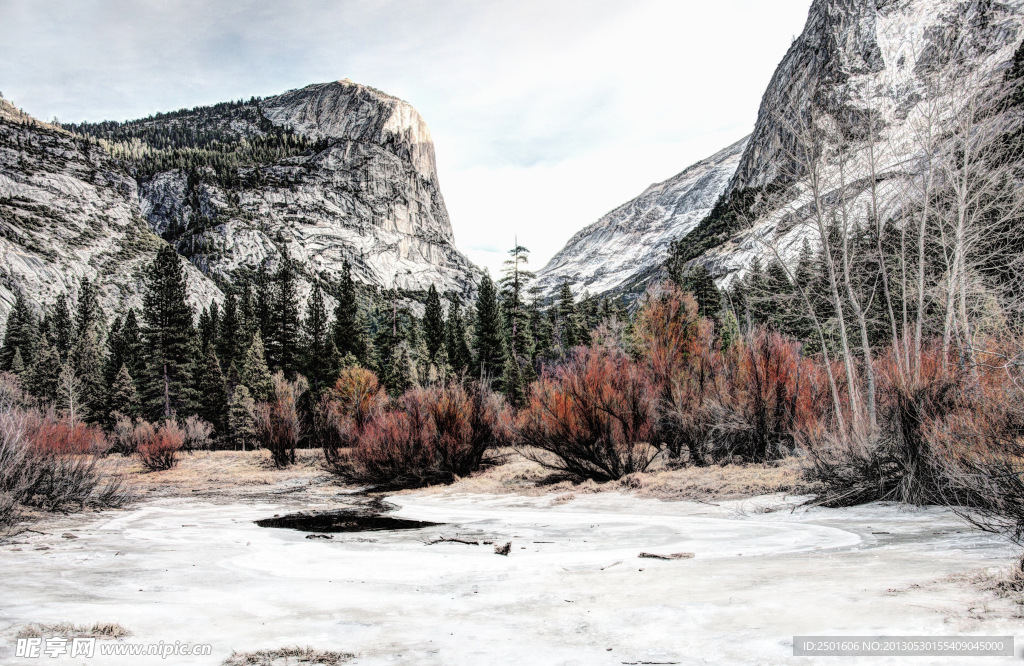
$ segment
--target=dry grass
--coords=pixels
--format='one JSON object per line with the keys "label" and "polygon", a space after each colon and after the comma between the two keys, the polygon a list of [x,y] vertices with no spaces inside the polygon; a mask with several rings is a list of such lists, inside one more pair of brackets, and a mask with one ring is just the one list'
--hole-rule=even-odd
{"label": "dry grass", "polygon": [[554,494],[553,504],[565,504],[581,494],[622,491],[631,492],[639,496],[668,500],[736,499],[767,494],[782,493],[797,495],[813,494],[821,489],[802,478],[801,467],[796,459],[786,459],[775,464],[759,464],[694,467],[672,469],[654,467],[650,472],[631,474],[618,481],[600,484],[590,480],[579,482],[552,474],[539,464],[508,450],[505,464],[487,469],[446,486],[434,486],[417,492],[448,495],[465,493],[482,494],[518,494],[532,496]]}
{"label": "dry grass", "polygon": [[120,639],[131,635],[131,631],[116,623],[105,622],[101,623],[94,623],[91,627],[87,625],[78,625],[68,622],[53,624],[30,624],[24,627],[17,633],[17,637],[22,638],[49,637],[60,636],[68,638],[79,637],[110,639]]}
{"label": "dry grass", "polygon": [[102,460],[101,465],[113,472],[120,473],[132,487],[145,496],[184,496],[199,492],[227,487],[267,487],[279,484],[308,482],[325,476],[321,468],[322,455],[319,450],[299,449],[296,453],[296,464],[282,469],[275,466],[269,452],[264,450],[252,451],[199,451],[181,455],[175,468],[155,473],[148,472],[136,458],[123,458],[119,456],[111,456]]}
{"label": "dry grass", "polygon": [[355,654],[320,650],[309,647],[302,648],[294,647],[274,650],[262,650],[245,653],[233,652],[229,658],[222,662],[223,666],[288,666],[304,664],[317,664],[329,666],[344,663],[354,658]]}

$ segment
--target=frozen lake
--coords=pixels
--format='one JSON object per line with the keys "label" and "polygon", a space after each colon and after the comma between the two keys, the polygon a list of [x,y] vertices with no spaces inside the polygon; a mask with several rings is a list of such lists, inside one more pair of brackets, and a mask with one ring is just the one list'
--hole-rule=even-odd
{"label": "frozen lake", "polygon": [[[352,664],[732,664],[835,663],[833,658],[792,657],[793,635],[922,635],[1017,634],[1021,644],[1021,619],[1012,617],[1012,604],[955,577],[965,571],[1008,566],[1017,555],[1003,540],[975,532],[946,510],[877,505],[848,509],[792,509],[775,496],[723,503],[666,502],[604,492],[557,504],[552,497],[400,495],[387,500],[399,507],[391,516],[445,524],[411,531],[335,533],[332,539],[306,539],[308,532],[256,526],[253,521],[302,509],[328,509],[336,505],[300,505],[295,502],[218,504],[174,497],[150,501],[130,510],[49,520],[15,544],[0,547],[0,664],[51,662],[14,657],[14,635],[27,623],[115,621],[134,632],[126,641],[211,643],[212,657],[66,659],[64,663],[115,664],[218,664],[232,653],[299,645],[355,653]],[[440,536],[513,544],[509,557],[496,556],[492,546],[429,542]],[[667,561],[637,558],[641,553],[693,552],[694,559]],[[846,658],[843,663],[906,663],[899,660]],[[915,664],[945,663],[938,659],[913,658]],[[1011,662],[1013,658],[988,658],[985,663]]]}

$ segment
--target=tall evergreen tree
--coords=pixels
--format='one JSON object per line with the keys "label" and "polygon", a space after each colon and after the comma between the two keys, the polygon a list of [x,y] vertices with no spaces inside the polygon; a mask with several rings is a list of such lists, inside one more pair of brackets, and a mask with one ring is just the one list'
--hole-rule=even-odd
{"label": "tall evergreen tree", "polygon": [[107,402],[111,420],[120,415],[132,418],[137,416],[139,410],[138,395],[134,381],[130,375],[126,365],[122,365],[115,378],[110,391]]}
{"label": "tall evergreen tree", "polygon": [[20,293],[16,296],[14,305],[7,319],[2,346],[0,346],[0,369],[7,371],[12,371],[14,357],[19,351],[24,365],[32,364],[38,342],[38,325],[35,316],[23,295]]}
{"label": "tall evergreen tree", "polygon": [[241,338],[241,334],[237,298],[234,294],[227,294],[223,310],[220,320],[216,350],[218,357],[223,364],[229,367],[240,355],[239,345]]}
{"label": "tall evergreen tree", "polygon": [[254,336],[252,342],[247,351],[244,363],[240,371],[241,383],[247,387],[253,399],[259,401],[269,400],[272,396],[273,390],[272,377],[265,359],[264,345],[258,331]]}
{"label": "tall evergreen tree", "polygon": [[328,385],[332,371],[330,367],[331,360],[329,357],[328,342],[330,335],[327,309],[319,282],[313,286],[307,308],[307,312],[303,324],[303,368],[313,394],[318,395]]}
{"label": "tall evergreen tree", "polygon": [[485,272],[480,284],[477,297],[474,326],[476,360],[475,373],[480,378],[497,376],[502,372],[504,361],[504,351],[501,316],[495,286],[489,275]]}
{"label": "tall evergreen tree", "polygon": [[44,338],[37,353],[35,361],[30,367],[23,380],[26,388],[29,393],[45,403],[53,403],[57,397],[57,384],[62,368],[60,356],[55,347],[51,347]]}
{"label": "tall evergreen tree", "polygon": [[254,439],[255,409],[255,403],[249,392],[248,388],[243,384],[239,384],[229,400],[228,407],[228,442],[233,448],[247,451]]}
{"label": "tall evergreen tree", "polygon": [[21,353],[20,348],[16,348],[12,362],[10,371],[15,375],[20,377],[25,372],[25,365]]}
{"label": "tall evergreen tree", "polygon": [[297,291],[297,273],[294,263],[286,251],[283,255],[279,267],[274,276],[273,325],[273,335],[267,342],[267,359],[272,368],[283,371],[287,377],[293,376],[299,369],[301,322],[299,301]]}
{"label": "tall evergreen tree", "polygon": [[423,335],[429,363],[435,363],[435,359],[445,342],[445,322],[439,295],[434,285],[432,283],[428,290],[425,312],[423,322]]}
{"label": "tall evergreen tree", "polygon": [[517,244],[509,253],[511,258],[505,261],[504,275],[499,282],[501,303],[507,332],[507,350],[515,359],[532,358],[533,339],[531,335],[528,310],[525,300],[529,282],[536,276],[523,268],[528,262],[529,249]]}
{"label": "tall evergreen tree", "polygon": [[472,363],[472,355],[469,348],[466,326],[461,310],[461,298],[457,295],[453,295],[450,300],[445,328],[445,341],[448,363],[457,376],[467,372]]}
{"label": "tall evergreen tree", "polygon": [[256,319],[256,304],[251,283],[247,282],[243,285],[243,289],[238,306],[239,326],[240,336],[237,340],[237,346],[235,361],[240,363],[243,359],[253,336],[259,329]]}
{"label": "tall evergreen tree", "polygon": [[265,345],[269,343],[273,335],[275,323],[273,315],[274,300],[273,285],[265,267],[261,265],[257,271],[253,296],[253,331],[258,330]]}
{"label": "tall evergreen tree", "polygon": [[80,336],[72,352],[72,360],[73,370],[78,380],[80,393],[79,399],[81,406],[80,416],[83,420],[93,423],[103,421],[106,416],[106,407],[107,387],[103,371],[103,363],[97,338],[96,324],[87,322],[83,329],[86,333]]}
{"label": "tall evergreen tree", "polygon": [[721,295],[711,275],[703,265],[698,265],[680,274],[674,276],[674,280],[681,289],[692,294],[697,303],[699,315],[714,320],[716,325],[720,325]]}
{"label": "tall evergreen tree", "polygon": [[583,335],[578,319],[578,313],[573,294],[568,282],[563,282],[559,294],[557,333],[562,347],[563,353],[578,345],[584,344]]}
{"label": "tall evergreen tree", "polygon": [[90,333],[95,333],[98,340],[100,332],[96,327],[101,325],[102,314],[98,298],[99,294],[97,284],[91,281],[86,276],[80,279],[78,299],[75,320],[75,338],[81,339]]}
{"label": "tall evergreen tree", "polygon": [[62,293],[56,298],[52,321],[52,344],[62,360],[66,360],[70,353],[74,338],[74,323],[72,319],[66,295]]}
{"label": "tall evergreen tree", "polygon": [[226,382],[214,350],[210,347],[205,360],[205,367],[201,375],[201,380],[198,386],[199,396],[199,416],[212,425],[218,434],[223,434],[226,430],[225,420],[227,413],[227,405],[228,399]]}
{"label": "tall evergreen tree", "polygon": [[361,320],[356,291],[354,282],[351,276],[351,267],[347,259],[343,264],[341,277],[338,292],[338,298],[334,316],[334,339],[338,352],[343,356],[350,354],[356,358],[365,366],[369,362],[367,345],[365,320]]}
{"label": "tall evergreen tree", "polygon": [[192,402],[191,394],[193,313],[186,301],[187,285],[178,256],[169,245],[162,245],[154,261],[147,269],[144,278],[144,299],[145,344],[148,363],[144,388],[144,402],[150,414],[168,419],[178,412],[187,412]]}

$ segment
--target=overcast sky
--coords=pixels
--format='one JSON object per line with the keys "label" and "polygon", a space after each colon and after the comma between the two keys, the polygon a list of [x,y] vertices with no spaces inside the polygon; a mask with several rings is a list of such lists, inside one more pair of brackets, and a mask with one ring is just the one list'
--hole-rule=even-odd
{"label": "overcast sky", "polygon": [[642,191],[744,136],[752,129],[761,95],[780,59],[803,26],[811,0],[513,0],[369,0],[233,2],[158,0],[49,2],[0,0],[0,92],[36,117],[66,121],[137,118],[151,113],[259,95],[268,96],[311,83],[349,78],[407,100],[426,118],[435,142],[441,184],[460,250],[495,274],[515,238],[532,250],[531,265],[539,269],[575,232]]}

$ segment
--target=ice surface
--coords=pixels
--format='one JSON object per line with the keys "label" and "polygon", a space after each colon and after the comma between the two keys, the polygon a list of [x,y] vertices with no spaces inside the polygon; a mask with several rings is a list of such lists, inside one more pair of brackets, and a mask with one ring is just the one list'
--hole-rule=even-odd
{"label": "ice surface", "polygon": [[[157,500],[128,511],[79,518],[28,540],[51,550],[0,548],[0,664],[30,662],[12,657],[16,629],[28,623],[116,621],[135,632],[128,642],[184,641],[213,644],[213,657],[93,659],[91,664],[217,664],[232,652],[300,645],[356,653],[355,664],[614,664],[652,662],[691,664],[771,664],[792,662],[792,635],[1020,633],[1018,625],[950,625],[981,593],[965,586],[929,586],[930,582],[951,573],[1009,564],[1015,552],[996,537],[973,532],[946,509],[911,510],[894,505],[792,511],[776,497],[716,504],[659,501],[605,492],[553,506],[551,497],[402,495],[389,498],[397,517],[447,523],[422,530],[336,534],[333,540],[307,540],[302,531],[259,528],[253,521],[302,508],[292,504],[211,504],[183,499]],[[510,557],[495,556],[491,544],[426,543],[438,536],[513,544]],[[662,561],[637,558],[641,552],[695,552],[694,560]],[[801,656],[800,664],[833,663]],[[843,663],[901,663],[877,659]],[[67,530],[80,538],[60,539]]]}

